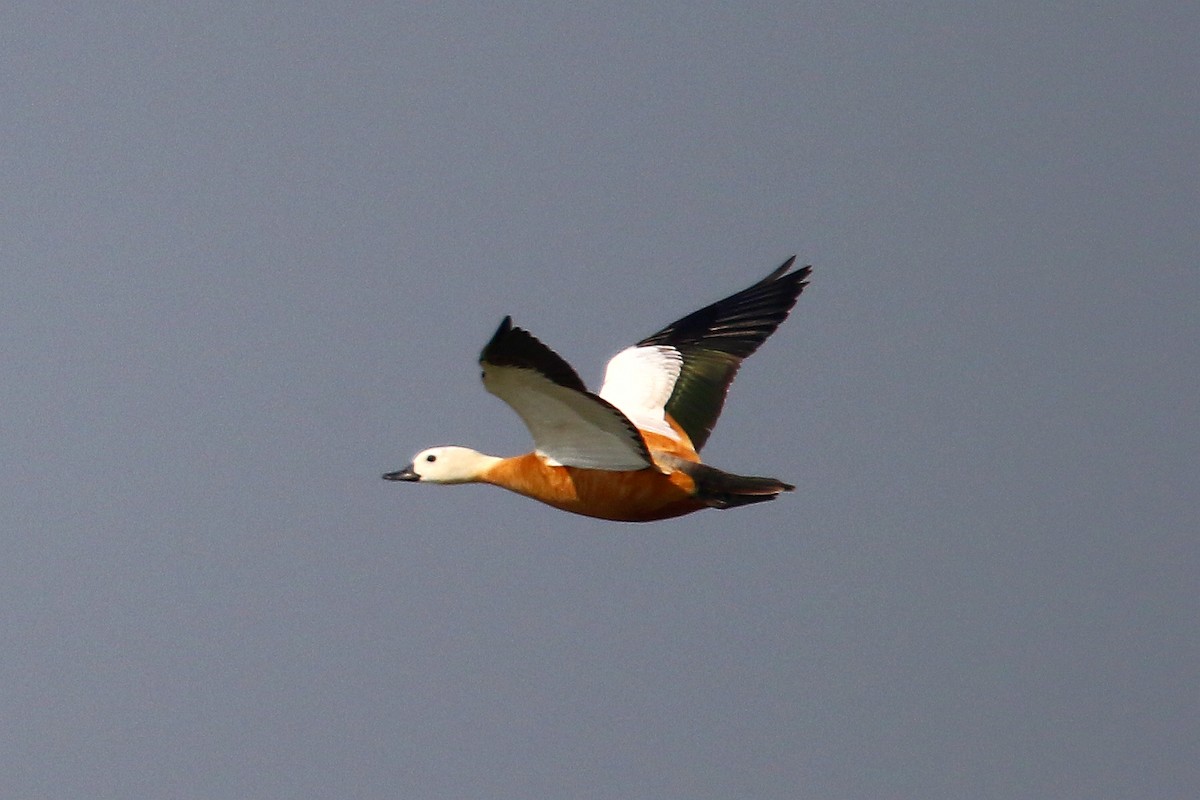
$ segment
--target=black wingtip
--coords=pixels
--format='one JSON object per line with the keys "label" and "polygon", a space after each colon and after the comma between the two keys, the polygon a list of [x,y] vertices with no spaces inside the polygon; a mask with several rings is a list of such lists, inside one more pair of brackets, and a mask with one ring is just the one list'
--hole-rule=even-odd
{"label": "black wingtip", "polygon": [[795,254],[790,257],[766,279],[762,282],[769,282],[787,273],[792,267],[796,261],[797,255]]}
{"label": "black wingtip", "polygon": [[495,333],[480,354],[480,362],[487,365],[515,367],[534,370],[562,386],[581,391],[586,391],[586,386],[571,366],[556,353],[527,331],[512,324],[512,316],[506,316]]}
{"label": "black wingtip", "polygon": [[710,348],[740,358],[746,358],[769,336],[788,315],[806,286],[811,267],[807,266],[795,271],[790,271],[797,257],[793,255],[764,278],[743,290],[711,304],[676,321],[637,344],[642,345],[665,344],[680,346],[703,344]]}
{"label": "black wingtip", "polygon": [[790,280],[797,281],[801,289],[807,285],[807,280],[812,270],[811,264],[803,266],[794,272],[790,272],[797,259],[797,255],[792,255],[779,267],[762,280],[750,288],[756,288],[773,282],[785,277]]}
{"label": "black wingtip", "polygon": [[751,286],[679,319],[638,343],[639,346],[667,345],[676,348],[685,361],[665,410],[687,433],[697,451],[704,445],[721,411],[726,393],[742,360],[754,353],[788,316],[806,285],[812,267],[806,266],[792,272],[797,256],[792,256],[765,277]]}
{"label": "black wingtip", "polygon": [[500,347],[502,342],[512,329],[512,316],[506,315],[502,320],[498,327],[481,352],[480,357],[481,362],[490,361],[489,354],[495,351]]}

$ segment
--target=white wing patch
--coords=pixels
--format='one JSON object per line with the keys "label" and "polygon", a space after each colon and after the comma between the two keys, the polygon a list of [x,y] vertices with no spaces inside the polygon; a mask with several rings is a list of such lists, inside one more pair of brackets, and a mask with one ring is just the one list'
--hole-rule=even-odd
{"label": "white wing patch", "polygon": [[640,429],[662,434],[678,441],[680,436],[665,422],[664,407],[671,395],[682,366],[682,355],[673,347],[664,345],[631,347],[620,352],[608,362],[604,381],[598,395],[617,408]]}
{"label": "white wing patch", "polygon": [[574,467],[613,471],[637,470],[652,466],[641,437],[621,412],[592,395],[562,386],[532,369],[484,363],[483,380],[486,389],[506,402],[521,418],[533,437],[536,451],[554,463]]}

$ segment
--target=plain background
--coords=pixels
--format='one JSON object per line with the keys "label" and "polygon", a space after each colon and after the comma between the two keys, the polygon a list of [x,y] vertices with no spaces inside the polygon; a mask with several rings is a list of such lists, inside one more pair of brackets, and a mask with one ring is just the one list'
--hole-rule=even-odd
{"label": "plain background", "polygon": [[[25,798],[1185,798],[1200,788],[1200,322],[1198,9],[1187,3],[90,3],[9,3],[0,14],[0,406],[3,410],[0,535],[0,796]],[[705,456],[723,469],[777,475],[800,487],[773,504],[638,527],[573,517],[491,488],[396,485],[378,479],[428,445],[458,443],[505,455],[529,448],[520,420],[478,384],[477,353],[505,313],[552,345],[594,386],[609,355],[675,318],[757,280],[794,252],[816,271],[793,316],[742,371]]]}

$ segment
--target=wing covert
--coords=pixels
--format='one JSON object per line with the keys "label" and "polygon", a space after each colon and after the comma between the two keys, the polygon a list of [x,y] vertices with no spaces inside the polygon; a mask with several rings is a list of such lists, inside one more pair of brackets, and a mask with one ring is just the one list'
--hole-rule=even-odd
{"label": "wing covert", "polygon": [[688,435],[697,451],[705,444],[721,412],[727,392],[743,360],[756,351],[787,317],[807,283],[811,268],[807,266],[790,273],[795,261],[794,255],[762,280],[743,290],[687,315],[639,342],[636,347],[670,347],[679,352],[682,362],[665,410]]}
{"label": "wing covert", "polygon": [[589,392],[569,364],[528,332],[512,325],[511,318],[507,316],[480,355],[485,388],[508,404],[520,417],[532,435],[537,452],[562,465],[594,469],[619,471],[643,469],[653,464],[640,433],[624,414],[609,402]]}

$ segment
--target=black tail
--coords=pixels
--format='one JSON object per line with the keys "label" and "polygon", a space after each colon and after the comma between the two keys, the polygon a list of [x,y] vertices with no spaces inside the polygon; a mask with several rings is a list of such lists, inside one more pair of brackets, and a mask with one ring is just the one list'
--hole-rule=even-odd
{"label": "black tail", "polygon": [[773,478],[737,475],[725,472],[703,464],[685,461],[681,459],[674,466],[688,474],[696,482],[696,496],[711,507],[721,509],[737,507],[772,500],[781,492],[795,490],[794,486]]}

